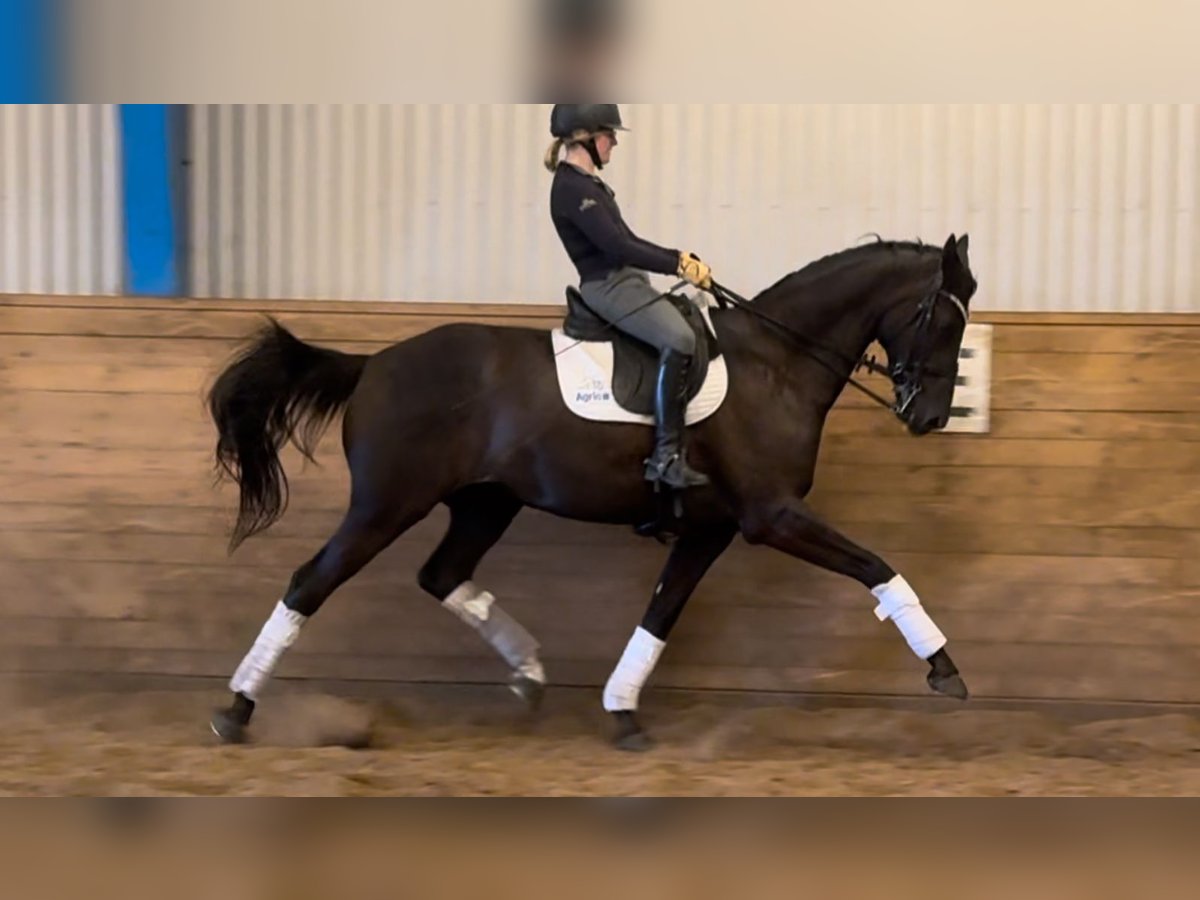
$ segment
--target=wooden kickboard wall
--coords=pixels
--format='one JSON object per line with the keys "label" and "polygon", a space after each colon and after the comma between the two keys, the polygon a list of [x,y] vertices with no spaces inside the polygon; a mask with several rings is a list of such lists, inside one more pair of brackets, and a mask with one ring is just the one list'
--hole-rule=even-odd
{"label": "wooden kickboard wall", "polygon": [[[995,324],[991,434],[911,438],[888,416],[848,391],[831,417],[812,503],[823,516],[881,554],[909,579],[952,642],[954,654],[977,697],[1200,702],[1200,368],[1200,316],[981,315]],[[560,314],[556,308],[399,304],[134,300],[94,298],[0,297],[0,659],[4,672],[229,676],[297,567],[319,548],[344,510],[347,478],[335,427],[322,445],[317,469],[288,454],[294,501],[282,522],[229,557],[224,550],[235,493],[214,485],[210,458],[214,434],[202,406],[203,391],[232,352],[269,311],[305,339],[365,353],[452,319],[550,326]],[[714,568],[685,613],[651,685],[676,687],[923,695],[923,669],[891,625],[875,621],[872,598],[857,585],[740,541]],[[602,686],[645,607],[667,550],[624,529],[569,523],[527,511],[480,569],[479,579],[541,640],[550,678],[558,683]],[[479,641],[417,588],[414,575],[439,538],[446,516],[440,511],[400,540],[330,600],[286,659],[280,676],[373,680],[499,682],[505,669]]]}

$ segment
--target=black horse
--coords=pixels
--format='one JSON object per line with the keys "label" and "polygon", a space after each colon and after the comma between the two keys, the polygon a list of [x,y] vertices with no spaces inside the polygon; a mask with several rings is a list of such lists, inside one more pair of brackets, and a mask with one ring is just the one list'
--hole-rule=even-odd
{"label": "black horse", "polygon": [[[535,704],[545,682],[534,639],[471,581],[477,566],[524,506],[591,522],[637,525],[660,515],[660,500],[643,477],[643,461],[652,446],[651,429],[638,424],[591,423],[568,412],[559,391],[549,334],[544,330],[467,324],[441,326],[368,357],[311,346],[273,322],[217,379],[208,400],[218,432],[217,466],[240,484],[240,510],[230,548],[274,523],[287,505],[287,480],[277,454],[289,439],[309,455],[324,427],[343,409],[343,442],[352,482],[349,510],[323,549],[296,571],[285,595],[232,681],[233,703],[213,718],[213,728],[224,741],[242,741],[260,689],[302,625],[339,586],[442,502],[451,510],[450,530],[418,575],[420,586],[480,633],[513,667],[513,690]],[[857,580],[878,598],[877,617],[892,620],[917,655],[929,663],[927,682],[937,692],[964,700],[968,694],[938,630],[907,583],[886,562],[817,519],[807,506],[825,418],[873,340],[883,345],[895,391],[895,411],[913,435],[924,435],[947,424],[969,304],[977,286],[968,261],[968,238],[951,236],[944,246],[880,241],[830,255],[779,281],[746,306],[712,310],[712,323],[729,372],[729,392],[718,412],[689,430],[690,461],[711,478],[711,485],[683,495],[678,535],[644,618],[604,693],[605,707],[616,716],[619,745],[634,748],[646,740],[634,716],[638,694],[689,597],[707,570],[737,535]]]}

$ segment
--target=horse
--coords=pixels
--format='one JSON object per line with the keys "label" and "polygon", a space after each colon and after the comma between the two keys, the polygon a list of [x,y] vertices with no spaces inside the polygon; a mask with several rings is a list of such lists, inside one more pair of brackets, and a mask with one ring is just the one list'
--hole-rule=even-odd
{"label": "horse", "polygon": [[[450,509],[449,529],[416,578],[421,588],[490,643],[511,667],[509,688],[535,708],[546,684],[536,639],[472,580],[477,566],[525,506],[574,520],[634,527],[661,515],[663,499],[642,474],[653,431],[643,424],[590,422],[569,411],[560,395],[550,334],[545,329],[465,323],[445,324],[368,356],[308,344],[271,319],[216,378],[206,401],[218,435],[214,457],[219,476],[235,480],[241,492],[229,550],[275,523],[287,507],[287,479],[278,453],[289,440],[309,458],[324,429],[342,412],[342,443],[351,478],[349,508],[335,533],[295,574],[229,684],[233,701],[215,711],[210,726],[224,743],[243,742],[263,686],[301,629],[337,588],[441,503]],[[668,558],[645,613],[603,691],[617,747],[642,750],[652,742],[637,716],[639,696],[689,598],[711,566],[738,535],[854,580],[874,595],[877,618],[894,623],[916,656],[927,663],[926,683],[937,694],[966,701],[967,686],[946,648],[947,641],[908,582],[879,556],[844,537],[807,507],[825,419],[875,341],[884,349],[895,402],[884,401],[912,435],[923,436],[947,426],[970,302],[978,287],[969,262],[969,237],[951,235],[944,245],[880,240],[830,254],[781,279],[751,300],[710,309],[709,323],[728,372],[727,396],[714,414],[687,429],[690,460],[711,482],[673,498],[679,516]]]}

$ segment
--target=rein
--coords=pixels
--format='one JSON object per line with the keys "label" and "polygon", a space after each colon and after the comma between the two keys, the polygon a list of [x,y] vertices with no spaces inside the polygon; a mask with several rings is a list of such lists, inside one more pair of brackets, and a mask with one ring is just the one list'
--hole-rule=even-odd
{"label": "rein", "polygon": [[[909,357],[899,361],[890,369],[878,363],[873,356],[865,355],[859,360],[852,359],[839,351],[813,340],[796,329],[757,308],[748,300],[726,287],[714,281],[710,291],[722,309],[732,305],[774,327],[788,337],[801,351],[839,378],[843,379],[877,404],[899,416],[903,415],[921,390],[920,374],[928,370],[923,360],[911,361]],[[938,282],[918,306],[917,319],[918,334],[923,334],[931,321],[936,301],[943,297],[951,301],[965,321],[969,321],[969,314],[961,300],[943,287],[939,274]],[[900,390],[902,397],[893,403],[852,377],[860,369],[887,377]],[[839,357],[853,368],[848,378],[819,354],[826,353]],[[910,372],[916,373],[915,388],[913,380],[907,377]]]}

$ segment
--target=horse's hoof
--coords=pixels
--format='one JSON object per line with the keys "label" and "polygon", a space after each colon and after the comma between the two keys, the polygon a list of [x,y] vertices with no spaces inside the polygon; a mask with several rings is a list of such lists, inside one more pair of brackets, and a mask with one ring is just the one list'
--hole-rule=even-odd
{"label": "horse's hoof", "polygon": [[626,752],[646,752],[654,746],[654,742],[637,721],[635,715],[631,712],[617,712],[612,714],[617,724],[617,729],[613,739],[614,747]]}
{"label": "horse's hoof", "polygon": [[510,691],[525,703],[529,710],[535,712],[540,708],[544,695],[546,687],[544,683],[520,674],[513,674],[510,679],[508,686]]}
{"label": "horse's hoof", "polygon": [[644,732],[638,732],[629,735],[618,737],[614,742],[615,747],[623,752],[638,753],[642,753],[651,750],[654,746],[653,740]]}
{"label": "horse's hoof", "polygon": [[240,721],[228,710],[217,710],[210,722],[210,728],[223,744],[239,745],[246,743],[246,725]]}
{"label": "horse's hoof", "polygon": [[964,701],[968,699],[969,693],[964,681],[959,674],[940,675],[932,672],[927,677],[928,683],[932,690],[945,696]]}

